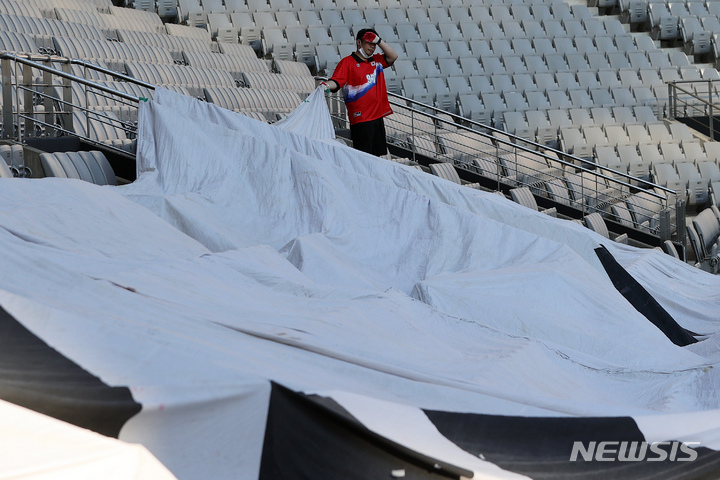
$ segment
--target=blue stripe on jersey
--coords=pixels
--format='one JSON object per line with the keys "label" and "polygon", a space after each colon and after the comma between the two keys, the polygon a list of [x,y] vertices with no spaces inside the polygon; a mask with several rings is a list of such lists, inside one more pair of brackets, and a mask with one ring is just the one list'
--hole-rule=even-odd
{"label": "blue stripe on jersey", "polygon": [[344,94],[345,102],[354,102],[363,96],[376,85],[378,75],[382,73],[383,69],[382,65],[378,62],[373,73],[373,74],[367,76],[367,82],[361,85],[357,86],[346,85],[343,90]]}

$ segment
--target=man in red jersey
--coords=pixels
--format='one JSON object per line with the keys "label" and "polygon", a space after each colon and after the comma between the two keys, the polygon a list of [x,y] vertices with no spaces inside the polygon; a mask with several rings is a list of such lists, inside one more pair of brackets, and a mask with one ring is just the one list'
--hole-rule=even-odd
{"label": "man in red jersey", "polygon": [[[374,29],[361,29],[356,35],[357,51],[340,60],[332,76],[326,83],[328,89],[333,92],[342,89],[350,123],[351,136],[354,148],[378,156],[385,155],[387,151],[384,122],[383,118],[392,113],[388,99],[386,85],[383,70],[391,66],[399,56],[394,49],[380,38]],[[383,53],[374,53],[377,46]]]}

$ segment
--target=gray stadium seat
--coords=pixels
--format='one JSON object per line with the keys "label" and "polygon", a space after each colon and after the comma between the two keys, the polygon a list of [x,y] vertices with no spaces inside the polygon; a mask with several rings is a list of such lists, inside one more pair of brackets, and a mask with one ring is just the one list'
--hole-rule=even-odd
{"label": "gray stadium seat", "polygon": [[554,207],[540,210],[534,196],[529,187],[517,187],[510,190],[511,199],[515,202],[521,205],[546,214],[555,217],[557,216],[557,211]]}
{"label": "gray stadium seat", "polygon": [[476,183],[469,183],[463,184],[455,167],[450,163],[435,163],[429,165],[432,174],[453,182],[459,184],[467,186],[473,188],[480,188],[480,185]]}
{"label": "gray stadium seat", "polygon": [[104,155],[99,151],[90,151],[88,152],[72,152],[40,153],[40,159],[45,175],[54,177],[78,179],[99,185],[117,185],[117,179],[109,163]]}

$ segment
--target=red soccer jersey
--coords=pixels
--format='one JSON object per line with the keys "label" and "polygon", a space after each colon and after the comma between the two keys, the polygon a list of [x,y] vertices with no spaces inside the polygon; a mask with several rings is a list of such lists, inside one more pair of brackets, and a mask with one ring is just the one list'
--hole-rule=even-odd
{"label": "red soccer jersey", "polygon": [[340,60],[331,78],[342,88],[349,119],[351,125],[362,122],[371,121],[388,115],[392,113],[388,99],[383,69],[389,66],[383,53],[374,54],[367,62],[354,53]]}

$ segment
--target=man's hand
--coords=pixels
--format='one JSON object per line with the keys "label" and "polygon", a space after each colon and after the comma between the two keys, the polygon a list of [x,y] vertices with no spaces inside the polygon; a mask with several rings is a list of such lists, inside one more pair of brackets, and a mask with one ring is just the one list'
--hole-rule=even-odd
{"label": "man's hand", "polygon": [[381,38],[376,34],[372,32],[367,32],[363,35],[362,39],[363,41],[371,43],[375,45],[379,44],[381,40]]}
{"label": "man's hand", "polygon": [[320,83],[319,86],[323,87],[325,91],[325,93],[332,93],[332,91],[329,85],[324,81]]}

